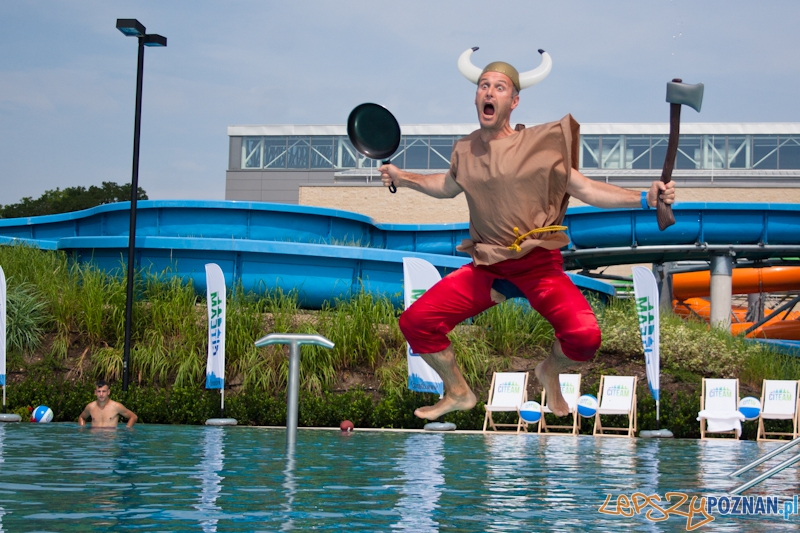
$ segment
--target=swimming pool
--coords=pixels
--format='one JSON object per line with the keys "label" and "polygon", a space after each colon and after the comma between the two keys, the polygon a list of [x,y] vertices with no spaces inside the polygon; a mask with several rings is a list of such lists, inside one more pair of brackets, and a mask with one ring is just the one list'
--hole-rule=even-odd
{"label": "swimming pool", "polygon": [[[189,531],[289,531],[293,530],[410,531],[684,531],[686,519],[674,514],[661,523],[646,519],[645,509],[628,517],[598,512],[609,493],[612,501],[638,491],[649,495],[677,491],[692,496],[720,494],[744,482],[725,475],[777,445],[751,442],[627,439],[549,436],[356,431],[348,435],[338,431],[298,430],[296,453],[287,455],[284,430],[243,427],[137,425],[134,429],[92,430],[72,424],[0,424],[0,532]],[[800,525],[800,515],[740,516],[718,514],[698,531],[796,531]],[[797,469],[790,468],[744,494],[779,497],[782,503],[799,493]]]}

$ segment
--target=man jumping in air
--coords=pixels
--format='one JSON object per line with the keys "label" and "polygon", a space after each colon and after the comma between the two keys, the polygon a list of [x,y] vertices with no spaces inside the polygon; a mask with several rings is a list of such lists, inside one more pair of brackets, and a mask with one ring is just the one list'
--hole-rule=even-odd
{"label": "man jumping in air", "polygon": [[446,394],[437,404],[416,409],[415,416],[432,421],[451,411],[472,409],[477,399],[460,372],[447,334],[459,323],[503,301],[505,297],[492,287],[496,280],[508,280],[524,294],[533,308],[552,324],[556,338],[549,357],[535,368],[535,374],[545,389],[549,407],[556,416],[568,415],[568,406],[560,391],[559,374],[570,366],[593,358],[601,343],[601,334],[592,310],[585,298],[564,272],[560,248],[570,242],[561,225],[571,196],[600,208],[653,208],[659,197],[668,204],[675,202],[674,182],[654,181],[648,191],[633,191],[590,179],[578,172],[579,126],[570,114],[555,122],[528,128],[510,126],[511,112],[519,105],[519,90],[535,85],[548,75],[552,64],[549,55],[540,50],[543,60],[539,68],[521,74],[508,63],[495,62],[480,71],[469,59],[475,48],[464,52],[457,63],[462,74],[478,86],[475,99],[480,128],[454,144],[448,173],[427,175],[406,172],[389,163],[379,168],[384,186],[408,187],[436,198],[452,198],[464,192],[470,213],[470,239],[465,239],[457,249],[470,255],[473,261],[445,277],[413,303],[400,317],[399,325],[413,352],[420,355],[442,378]]}

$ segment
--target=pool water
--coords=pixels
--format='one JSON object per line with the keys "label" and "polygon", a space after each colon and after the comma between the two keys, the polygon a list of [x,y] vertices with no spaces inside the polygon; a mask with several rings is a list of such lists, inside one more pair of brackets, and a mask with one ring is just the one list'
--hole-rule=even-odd
{"label": "pool water", "polygon": [[[285,430],[265,428],[139,425],[132,429],[92,430],[72,423],[54,424],[0,424],[0,532],[215,531],[233,532],[326,530],[337,531],[483,531],[500,532],[545,531],[686,531],[686,519],[673,513],[660,523],[647,519],[645,509],[630,516],[598,512],[609,494],[612,508],[619,495],[681,493],[690,496],[721,495],[754,476],[732,479],[726,475],[780,444],[726,441],[660,440],[553,436],[393,432],[299,430],[295,453],[287,453]],[[717,514],[697,531],[796,531],[800,526],[800,515],[739,516]],[[780,510],[800,489],[800,473],[791,467],[744,494],[780,497]],[[767,462],[767,468],[790,456]]]}

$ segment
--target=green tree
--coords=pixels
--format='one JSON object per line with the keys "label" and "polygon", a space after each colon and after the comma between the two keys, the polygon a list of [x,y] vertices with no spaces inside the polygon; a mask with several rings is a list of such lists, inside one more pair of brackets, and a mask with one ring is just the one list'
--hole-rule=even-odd
{"label": "green tree", "polygon": [[[19,203],[0,206],[0,218],[11,218],[35,216],[77,211],[105,204],[126,201],[130,200],[131,184],[125,184],[121,185],[113,182],[103,182],[100,187],[92,185],[88,189],[82,186],[70,187],[63,189],[48,190],[39,198],[24,197]],[[140,186],[137,190],[137,200],[148,200],[146,192]]]}

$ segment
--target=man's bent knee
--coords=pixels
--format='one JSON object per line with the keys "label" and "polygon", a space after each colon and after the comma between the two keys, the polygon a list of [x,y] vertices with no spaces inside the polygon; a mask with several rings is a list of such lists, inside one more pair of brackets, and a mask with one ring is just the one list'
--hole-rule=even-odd
{"label": "man's bent knee", "polygon": [[421,319],[421,315],[413,312],[413,306],[402,313],[399,319],[399,327],[405,338],[408,342],[413,353],[422,354],[437,353],[447,348],[451,344],[447,336],[448,330],[446,324],[432,324],[427,321]]}
{"label": "man's bent knee", "polygon": [[600,348],[602,338],[599,328],[588,329],[572,335],[568,338],[559,338],[562,350],[568,359],[578,362],[585,362],[591,360]]}

